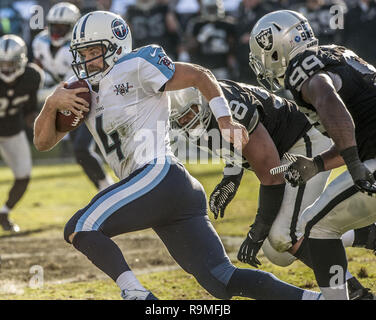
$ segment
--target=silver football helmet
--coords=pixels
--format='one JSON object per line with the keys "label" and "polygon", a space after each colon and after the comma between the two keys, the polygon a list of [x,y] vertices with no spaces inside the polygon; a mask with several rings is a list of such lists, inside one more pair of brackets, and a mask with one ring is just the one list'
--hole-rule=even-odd
{"label": "silver football helmet", "polygon": [[250,47],[249,64],[255,73],[260,84],[270,91],[275,92],[285,87],[284,84],[285,73],[290,61],[299,53],[303,52],[308,49],[318,51],[318,41],[315,37],[311,27],[305,17],[298,12],[287,10],[279,10],[267,14],[258,20],[251,32],[249,43]]}
{"label": "silver football helmet", "polygon": [[200,138],[206,131],[210,122],[211,116],[211,111],[206,101],[198,90],[192,87],[190,88],[168,92],[171,102],[171,108],[170,121],[171,129],[175,130],[194,141]]}
{"label": "silver football helmet", "polygon": [[74,25],[80,17],[80,12],[78,8],[74,5],[70,3],[66,2],[60,2],[51,7],[48,13],[46,18],[48,25],[48,30],[49,36],[51,40],[52,45],[56,47],[60,47],[70,40],[72,30]]}
{"label": "silver football helmet", "polygon": [[27,54],[27,47],[23,39],[18,36],[14,35],[5,35],[0,38],[0,79],[7,83],[11,83],[24,73],[28,61]]}

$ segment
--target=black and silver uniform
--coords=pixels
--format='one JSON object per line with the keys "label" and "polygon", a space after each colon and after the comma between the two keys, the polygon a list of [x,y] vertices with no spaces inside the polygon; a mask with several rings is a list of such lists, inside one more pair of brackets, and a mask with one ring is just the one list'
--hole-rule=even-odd
{"label": "black and silver uniform", "polygon": [[[250,134],[256,129],[257,125],[261,122],[269,133],[278,151],[280,158],[312,127],[304,114],[299,111],[297,106],[293,102],[270,93],[262,88],[242,83],[238,83],[230,80],[220,80],[219,83],[232,112],[233,119],[245,126]],[[208,132],[213,129],[219,130],[218,123],[212,113],[208,128]],[[208,149],[217,154],[221,154],[213,147],[209,134]],[[244,157],[241,165],[248,170],[250,166]],[[231,150],[225,153],[232,156],[234,152],[234,146],[230,145]],[[230,157],[224,160],[230,163],[234,163]]]}
{"label": "black and silver uniform", "polygon": [[0,79],[0,136],[11,136],[18,133],[24,129],[24,124],[23,117],[29,113],[37,111],[37,92],[40,87],[42,79],[41,73],[41,69],[33,63],[30,63],[26,66],[24,74],[19,77],[12,83],[6,83]]}
{"label": "black and silver uniform", "polygon": [[376,157],[376,88],[375,84],[376,74],[376,69],[359,57],[352,51],[344,47],[332,45],[330,46],[320,46],[318,52],[308,50],[296,56],[290,63],[286,72],[285,85],[292,93],[296,102],[304,113],[309,117],[311,122],[323,133],[327,135],[325,129],[322,125],[314,106],[305,102],[301,96],[301,88],[304,81],[319,71],[324,71],[335,77],[339,77],[341,86],[338,93],[353,118],[355,125],[355,133],[360,157],[362,161]]}

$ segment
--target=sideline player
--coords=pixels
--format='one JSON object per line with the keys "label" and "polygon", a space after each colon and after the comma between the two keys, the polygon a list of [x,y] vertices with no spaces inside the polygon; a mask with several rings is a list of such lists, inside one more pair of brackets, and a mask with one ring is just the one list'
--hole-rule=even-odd
{"label": "sideline player", "polygon": [[[44,86],[38,93],[38,101],[43,104],[48,95],[52,93],[61,81],[68,80],[73,74],[71,67],[72,57],[69,48],[71,33],[74,25],[80,16],[80,11],[75,5],[65,2],[60,2],[51,7],[47,15],[48,28],[37,35],[32,44],[34,59],[37,64],[43,69],[46,75]],[[96,145],[91,135],[86,126],[81,126],[68,134],[73,146],[73,151],[76,161],[83,169],[86,174],[98,190],[102,190],[113,183],[112,179],[105,171],[103,167],[102,160],[95,150]]]}
{"label": "sideline player", "polygon": [[43,71],[36,65],[32,63],[28,63],[26,43],[19,36],[13,35],[5,35],[0,38],[0,152],[3,160],[12,170],[15,180],[5,203],[0,209],[0,224],[5,231],[20,232],[20,227],[9,219],[10,212],[19,201],[24,194],[29,183],[32,166],[32,162],[29,144],[25,130],[25,123],[28,127],[32,127],[37,111],[37,92],[43,82]]}
{"label": "sideline player", "polygon": [[[227,206],[234,197],[242,179],[243,169],[253,170],[260,182],[259,203],[255,221],[239,251],[238,259],[255,267],[261,264],[256,257],[261,245],[266,257],[272,262],[281,266],[287,266],[297,259],[287,251],[297,242],[296,228],[301,212],[315,201],[325,188],[330,171],[322,172],[305,184],[297,188],[285,184],[283,177],[271,175],[270,171],[286,152],[312,157],[328,149],[332,144],[331,140],[318,132],[293,102],[268,92],[263,88],[227,80],[220,80],[219,84],[231,109],[234,120],[245,126],[249,134],[251,148],[240,156],[232,146],[221,139],[217,123],[204,97],[195,88],[191,88],[170,92],[171,104],[171,112],[170,121],[172,129],[183,135],[206,152],[223,158],[227,164],[224,170],[224,177],[211,194],[209,204],[215,218],[222,217]],[[349,230],[343,237],[344,246],[357,246],[375,250],[376,240],[376,226],[374,224],[359,230]],[[347,277],[351,299],[369,299],[372,295],[349,273]],[[311,258],[304,256],[296,256],[311,268]],[[184,149],[183,156],[187,154]]]}
{"label": "sideline player", "polygon": [[[376,89],[375,85],[376,69],[347,48],[335,45],[320,47],[305,16],[293,11],[281,10],[265,15],[255,24],[250,37],[250,63],[258,78],[265,87],[273,91],[283,87],[291,91],[296,102],[320,131],[333,139],[334,146],[314,159],[300,156],[294,157],[298,160],[290,166],[287,178],[294,184],[303,184],[318,173],[346,164],[347,170],[333,181],[313,204],[304,211],[298,225],[298,229],[301,234],[299,251],[310,254],[317,282],[326,299],[349,299],[345,279],[347,267],[346,253],[339,237],[349,230],[364,227],[376,221],[376,191],[375,177],[376,163]],[[333,273],[340,278],[333,282]]]}
{"label": "sideline player", "polygon": [[[205,193],[200,183],[190,175],[171,153],[168,134],[169,100],[166,92],[196,85],[209,101],[222,131],[240,149],[249,141],[245,127],[232,121],[230,110],[214,77],[208,70],[196,65],[172,62],[160,46],[150,45],[132,51],[131,33],[126,22],[121,17],[109,12],[97,11],[84,15],[74,27],[71,44],[74,60],[72,66],[79,78],[87,79],[91,85],[92,104],[90,113],[85,121],[107,161],[121,180],[96,195],[86,207],[78,211],[66,225],[64,233],[65,240],[70,243],[117,283],[124,299],[155,299],[154,295],[142,286],[128,266],[120,250],[111,237],[128,232],[152,228],[162,240],[172,256],[185,271],[193,275],[202,286],[215,297],[227,299],[238,295],[260,299],[319,299],[317,293],[300,289],[280,281],[271,274],[257,270],[239,269],[232,265],[207,215]],[[35,123],[34,143],[39,150],[51,149],[65,134],[56,131],[55,124],[56,113],[59,108],[67,109],[79,116],[81,110],[87,110],[85,101],[75,96],[86,88],[70,90],[60,87],[47,100]],[[120,86],[124,89],[116,95],[115,86]]]}

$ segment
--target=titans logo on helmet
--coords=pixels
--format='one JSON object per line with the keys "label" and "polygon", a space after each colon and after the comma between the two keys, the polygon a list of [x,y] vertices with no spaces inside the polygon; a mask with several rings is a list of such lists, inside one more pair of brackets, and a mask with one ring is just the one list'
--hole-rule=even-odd
{"label": "titans logo on helmet", "polygon": [[114,36],[120,40],[124,40],[126,37],[128,33],[128,28],[123,21],[119,19],[114,19],[111,25],[113,34],[116,35]]}

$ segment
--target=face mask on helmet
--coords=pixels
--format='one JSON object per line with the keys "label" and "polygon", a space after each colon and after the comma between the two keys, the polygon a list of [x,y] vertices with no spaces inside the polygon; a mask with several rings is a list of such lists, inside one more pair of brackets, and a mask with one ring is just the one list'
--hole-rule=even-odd
{"label": "face mask on helmet", "polygon": [[183,135],[194,141],[201,137],[207,129],[211,118],[211,112],[206,101],[203,101],[201,94],[195,88],[188,88],[186,89],[170,92],[171,104],[171,109],[170,124],[172,129],[176,130]]}
{"label": "face mask on helmet", "polygon": [[284,87],[284,80],[285,68],[281,68],[280,72],[277,75],[271,70],[266,69],[265,64],[261,59],[250,53],[249,58],[249,64],[254,73],[256,74],[257,80],[263,87],[272,92],[276,92],[280,90]]}
{"label": "face mask on helmet", "polygon": [[12,35],[0,37],[0,79],[7,83],[11,83],[24,73],[27,62],[28,62],[26,45],[20,37]]}
{"label": "face mask on helmet", "polygon": [[[94,42],[90,44],[81,45],[74,46],[71,50],[73,57],[72,67],[74,72],[79,79],[89,79],[94,77],[106,71],[109,67],[107,63],[106,64],[106,59],[114,55],[116,51],[116,47],[108,41],[103,40],[98,42]],[[97,61],[98,63],[92,64],[93,61]],[[101,61],[101,66],[99,66],[99,61]],[[89,55],[89,58],[86,57]]]}
{"label": "face mask on helmet", "polygon": [[[87,14],[80,18],[73,29],[70,50],[73,56],[73,61],[71,65],[74,72],[79,79],[87,79],[93,85],[95,85],[108,74],[117,61],[126,54],[132,51],[132,37],[128,26],[124,20],[119,16],[111,12],[105,11],[95,11]],[[93,54],[89,49],[97,46],[96,54]]]}
{"label": "face mask on helmet", "polygon": [[69,40],[70,36],[71,28],[72,26],[68,24],[51,23],[50,25],[49,23],[49,31],[52,44],[62,44],[65,42]]}

